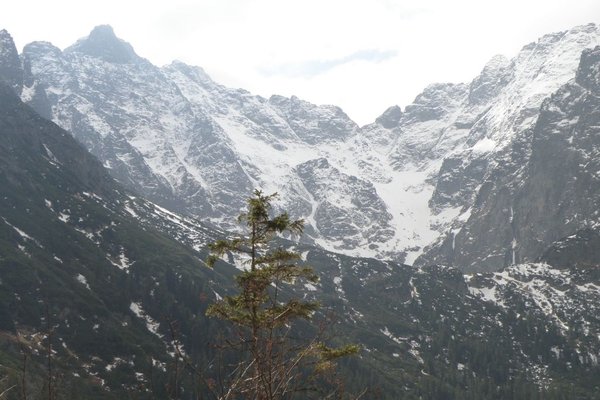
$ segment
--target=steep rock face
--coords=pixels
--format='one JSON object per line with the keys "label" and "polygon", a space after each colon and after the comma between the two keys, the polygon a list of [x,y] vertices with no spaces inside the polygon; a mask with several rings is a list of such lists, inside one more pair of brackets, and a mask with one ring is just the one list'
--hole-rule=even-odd
{"label": "steep rock face", "polygon": [[497,55],[488,62],[478,77],[471,82],[469,89],[469,95],[468,99],[470,104],[484,104],[491,99],[499,95],[503,87],[510,82],[512,73],[511,63],[505,56]]}
{"label": "steep rock face", "polygon": [[14,42],[10,34],[5,30],[0,30],[0,82],[3,82],[13,89],[16,94],[21,96],[22,99],[27,102],[41,115],[47,119],[51,119],[52,114],[46,96],[45,89],[35,78],[31,72],[31,67],[28,60],[21,60],[18,53]]}
{"label": "steep rock face", "polygon": [[[488,159],[483,159],[483,166],[492,170],[479,170],[483,175],[480,180],[475,182],[473,203],[453,224],[447,235],[443,236],[432,246],[426,250],[424,255],[418,262],[423,264],[438,263],[457,266],[465,270],[498,269],[516,262],[516,255],[513,251],[513,230],[515,226],[515,213],[511,202],[515,193],[523,184],[527,170],[527,162],[531,153],[532,129],[527,129],[515,136],[511,145],[503,151]],[[455,195],[450,201],[460,200],[460,196]],[[498,246],[489,245],[498,242]],[[497,165],[490,169],[489,165]],[[439,178],[443,178],[447,175],[443,174]],[[468,181],[468,177],[464,177],[464,181]],[[483,241],[484,236],[488,242]]]}
{"label": "steep rock face", "polygon": [[546,249],[540,258],[541,261],[560,269],[571,268],[579,270],[591,269],[597,276],[600,272],[600,229],[585,228],[573,234],[556,242],[547,249]]}
{"label": "steep rock face", "polygon": [[18,53],[11,35],[4,29],[0,31],[0,78],[16,91],[19,95],[23,84],[23,72]]}
{"label": "steep rock face", "polygon": [[[51,175],[54,168],[65,170],[66,179],[61,186],[64,191],[70,192],[72,188],[68,185],[69,179],[84,187],[108,198],[114,197],[115,188],[114,183],[108,174],[101,166],[99,162],[65,132],[55,125],[51,125],[21,103],[13,92],[12,94],[6,85],[0,84],[0,97],[4,103],[1,112],[0,130],[2,134],[2,140],[0,144],[1,166],[5,179],[24,190],[35,190],[38,181],[35,177],[35,173]],[[43,169],[38,168],[40,163],[45,164]]]}
{"label": "steep rock face", "polygon": [[596,47],[593,49],[586,49],[583,51],[579,67],[576,76],[576,82],[594,93],[600,93],[600,47]]}
{"label": "steep rock face", "polygon": [[[53,118],[51,101],[48,96],[55,97],[55,95],[47,91],[49,85],[37,79],[32,72],[31,61],[28,57],[21,56],[23,67],[24,80],[20,98],[29,105],[40,115],[49,120]],[[38,49],[41,51],[47,51],[49,64],[52,65],[60,54],[60,49],[47,42],[35,42],[27,45],[26,48],[33,49]]]}
{"label": "steep rock face", "polygon": [[470,218],[460,231],[453,232],[438,249],[429,253],[429,262],[450,262],[469,270],[492,270],[520,262],[534,261],[549,244],[562,237],[572,234],[582,228],[597,226],[600,220],[599,210],[600,184],[598,180],[600,148],[600,103],[598,99],[598,69],[600,65],[597,48],[583,52],[574,82],[566,84],[543,103],[535,127],[521,132],[515,139],[505,156],[497,159],[498,167],[487,177],[480,190]]}
{"label": "steep rock face", "polygon": [[[371,183],[343,173],[334,167],[324,157],[300,164],[295,170],[303,189],[310,193],[313,200],[308,217],[311,224],[321,235],[315,235],[316,242],[319,243],[319,236],[323,236],[337,241],[340,249],[349,249],[372,246],[370,250],[375,250],[378,243],[385,242],[394,236],[394,231],[390,224],[392,217],[386,210],[385,204],[378,196],[374,187]],[[300,198],[305,197],[298,193]]]}
{"label": "steep rock face", "polygon": [[530,260],[538,256],[546,244],[573,233],[583,227],[600,224],[600,73],[600,46],[591,51],[583,52],[575,84],[566,85],[557,92],[543,105],[539,120],[534,131],[531,156],[527,183],[517,198],[515,204],[519,211],[516,216],[519,220],[517,233],[518,253],[523,260]]}

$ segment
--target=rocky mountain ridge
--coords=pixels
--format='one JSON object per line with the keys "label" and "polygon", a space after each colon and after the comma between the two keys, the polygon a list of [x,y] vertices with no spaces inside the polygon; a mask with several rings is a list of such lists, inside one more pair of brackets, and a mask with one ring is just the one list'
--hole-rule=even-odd
{"label": "rocky mountain ridge", "polygon": [[[112,175],[128,187],[173,210],[210,218],[215,225],[227,224],[243,205],[237,193],[248,193],[255,187],[281,192],[281,207],[308,221],[307,239],[324,248],[352,255],[372,256],[414,262],[429,245],[444,241],[450,231],[454,236],[471,215],[478,194],[508,153],[535,124],[543,100],[574,77],[582,50],[600,43],[599,28],[592,24],[545,36],[522,49],[512,60],[495,56],[470,84],[432,84],[404,110],[392,106],[374,123],[360,128],[338,107],[313,105],[294,97],[271,96],[268,100],[239,89],[229,89],[214,82],[202,69],[177,62],[159,69],[135,54],[131,46],[116,37],[109,27],[101,27],[63,52],[47,43],[37,42],[25,46],[20,58],[32,79],[23,90],[22,98],[75,136],[110,169]],[[508,263],[499,259],[492,262],[495,269]]]}
{"label": "rocky mountain ridge", "polygon": [[[360,128],[335,106],[316,106],[294,97],[273,96],[267,99],[217,84],[200,68],[177,62],[159,69],[137,55],[131,46],[117,37],[109,26],[101,26],[63,52],[44,41],[27,45],[20,56],[25,84],[20,96],[39,112],[68,130],[109,168],[112,175],[129,188],[174,211],[209,218],[215,226],[226,226],[243,206],[237,193],[248,193],[255,187],[281,192],[281,207],[308,221],[307,241],[341,253],[401,260],[410,263],[445,262],[466,268],[497,269],[512,263],[512,238],[488,238],[498,249],[475,239],[471,246],[461,242],[471,228],[461,229],[469,221],[480,230],[491,229],[490,223],[472,215],[484,213],[477,202],[495,179],[515,180],[515,174],[522,174],[530,154],[531,132],[539,116],[542,101],[575,77],[582,50],[600,43],[599,28],[592,24],[545,36],[522,49],[511,61],[501,56],[494,57],[470,84],[432,84],[404,110],[392,106],[374,123]],[[531,260],[545,243],[532,250],[517,252],[515,260]],[[486,252],[498,255],[486,258]]]}

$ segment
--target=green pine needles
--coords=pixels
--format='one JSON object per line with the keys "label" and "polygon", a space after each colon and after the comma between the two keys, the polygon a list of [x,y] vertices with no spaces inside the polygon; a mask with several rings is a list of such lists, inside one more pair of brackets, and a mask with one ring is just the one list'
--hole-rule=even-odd
{"label": "green pine needles", "polygon": [[[224,255],[229,254],[242,259],[247,268],[236,277],[239,293],[212,304],[207,311],[207,315],[231,322],[234,326],[235,340],[226,340],[226,347],[236,350],[239,361],[225,374],[228,378],[223,391],[218,397],[222,399],[235,399],[239,398],[261,400],[307,398],[314,394],[323,399],[324,391],[334,398],[340,398],[339,389],[324,376],[335,368],[335,359],[358,352],[358,346],[350,345],[339,348],[329,348],[323,342],[323,326],[313,327],[302,326],[299,321],[312,321],[312,317],[319,308],[319,303],[315,301],[306,301],[296,298],[290,289],[291,285],[303,280],[314,283],[319,280],[312,268],[298,265],[300,254],[274,245],[274,239],[279,235],[302,235],[304,220],[291,220],[286,212],[271,217],[271,203],[278,194],[265,195],[258,189],[248,200],[247,212],[240,216],[239,220],[247,234],[231,240],[220,240],[210,245],[211,254],[206,263],[211,267]],[[307,332],[313,332],[312,336],[306,336]]]}

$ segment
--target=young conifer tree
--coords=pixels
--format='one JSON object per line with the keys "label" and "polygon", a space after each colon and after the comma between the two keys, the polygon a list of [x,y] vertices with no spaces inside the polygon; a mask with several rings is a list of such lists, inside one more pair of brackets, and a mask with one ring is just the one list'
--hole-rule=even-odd
{"label": "young conifer tree", "polygon": [[230,379],[219,399],[234,399],[241,398],[259,400],[310,398],[311,393],[318,392],[319,374],[333,369],[335,359],[358,352],[357,346],[350,345],[339,348],[330,348],[321,342],[318,334],[310,339],[300,337],[296,322],[303,320],[310,321],[313,315],[319,308],[319,303],[312,301],[304,301],[282,291],[284,286],[303,279],[314,283],[319,280],[312,268],[298,265],[300,254],[274,244],[275,237],[282,234],[301,235],[303,228],[303,220],[291,220],[286,212],[271,217],[271,203],[278,194],[265,195],[257,189],[248,200],[247,212],[238,217],[245,230],[246,235],[230,240],[220,240],[210,245],[211,255],[206,262],[211,268],[219,258],[227,254],[242,258],[247,267],[236,279],[239,293],[212,304],[207,311],[207,315],[231,322],[236,327],[237,341],[227,343],[237,349],[240,360],[228,375]]}

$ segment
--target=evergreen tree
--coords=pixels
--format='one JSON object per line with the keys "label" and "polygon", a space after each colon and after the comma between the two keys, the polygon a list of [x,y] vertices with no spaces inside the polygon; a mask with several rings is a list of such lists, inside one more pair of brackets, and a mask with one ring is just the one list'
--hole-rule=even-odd
{"label": "evergreen tree", "polygon": [[324,373],[333,369],[335,359],[358,351],[357,346],[351,345],[338,348],[330,348],[322,342],[319,333],[309,340],[302,338],[297,321],[310,321],[320,305],[316,302],[298,299],[288,293],[284,297],[283,290],[285,284],[292,284],[301,279],[315,283],[318,279],[312,268],[298,265],[300,254],[274,244],[274,239],[280,234],[301,235],[303,228],[303,220],[291,220],[285,212],[271,218],[271,203],[278,194],[265,195],[257,189],[252,197],[248,199],[247,211],[238,218],[246,231],[246,235],[230,240],[220,240],[210,245],[211,255],[206,262],[211,268],[219,258],[227,254],[242,258],[246,268],[236,279],[239,293],[212,304],[207,311],[207,315],[231,322],[235,328],[236,341],[227,341],[227,347],[238,350],[239,360],[227,375],[229,377],[219,398],[226,399],[242,397],[248,399],[265,400],[294,398],[295,394],[307,399],[323,382],[322,377]]}

